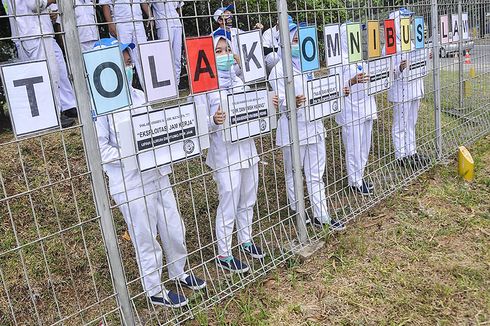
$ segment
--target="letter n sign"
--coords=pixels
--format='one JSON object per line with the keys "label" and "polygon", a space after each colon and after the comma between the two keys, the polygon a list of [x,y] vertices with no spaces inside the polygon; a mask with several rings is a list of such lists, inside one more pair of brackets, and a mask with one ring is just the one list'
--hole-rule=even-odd
{"label": "letter n sign", "polygon": [[316,70],[320,68],[317,32],[317,26],[309,26],[305,27],[301,27],[299,30],[299,42],[300,50],[301,66],[302,72],[306,72]]}
{"label": "letter n sign", "polygon": [[346,25],[347,36],[348,48],[348,56],[349,62],[357,62],[362,60],[362,52],[361,29],[361,23],[351,23]]}
{"label": "letter n sign", "polygon": [[118,45],[109,47],[98,49],[83,53],[84,60],[95,111],[98,116],[121,108],[129,106],[131,102],[127,80],[121,52]]}
{"label": "letter n sign", "polygon": [[185,40],[186,44],[187,58],[190,84],[192,93],[199,93],[218,89],[218,82],[213,40],[212,36],[207,36],[203,37],[188,38]]}
{"label": "letter n sign", "polygon": [[391,55],[396,54],[397,50],[396,45],[396,36],[395,23],[394,19],[389,19],[384,21],[385,37],[385,45],[386,55]]}
{"label": "letter n sign", "polygon": [[266,78],[266,71],[264,61],[263,47],[261,42],[262,38],[260,29],[238,34],[238,38],[242,70],[244,78],[244,82],[251,82],[260,80]]}

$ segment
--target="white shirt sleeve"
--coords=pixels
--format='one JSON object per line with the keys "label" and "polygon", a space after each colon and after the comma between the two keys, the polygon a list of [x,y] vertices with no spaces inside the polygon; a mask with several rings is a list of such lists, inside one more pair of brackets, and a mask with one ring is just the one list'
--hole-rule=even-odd
{"label": "white shirt sleeve", "polygon": [[96,124],[97,136],[99,147],[101,155],[102,163],[113,163],[120,158],[119,153],[119,149],[111,143],[110,134],[110,128],[109,124],[111,123],[108,116],[103,116],[97,118]]}

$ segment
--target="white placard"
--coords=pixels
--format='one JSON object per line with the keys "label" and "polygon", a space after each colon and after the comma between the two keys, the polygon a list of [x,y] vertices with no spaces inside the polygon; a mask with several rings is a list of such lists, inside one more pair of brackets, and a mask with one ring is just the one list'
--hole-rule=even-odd
{"label": "white placard", "polygon": [[[153,168],[193,157],[201,154],[202,150],[209,148],[209,144],[206,115],[198,112],[192,102],[178,106],[172,107],[132,115],[132,127],[139,168],[142,172]],[[206,126],[204,131],[202,126]]]}
{"label": "white placard", "polygon": [[469,28],[468,13],[462,13],[462,30],[463,28],[462,34],[463,40],[467,40],[470,38],[469,33]]}
{"label": "white placard", "polygon": [[340,74],[332,74],[332,75],[307,81],[308,96],[306,110],[309,121],[313,121],[324,118],[337,113],[341,112],[341,99],[342,89],[340,81]]}
{"label": "white placard", "polygon": [[418,78],[422,78],[426,76],[428,72],[428,58],[426,49],[419,49],[411,52],[408,57],[408,80],[410,81],[414,80]]}
{"label": "white placard", "polygon": [[58,127],[59,126],[57,110],[53,94],[51,82],[46,61],[37,61],[1,66],[2,78],[13,126],[14,132],[17,137],[26,135]]}
{"label": "white placard", "polygon": [[451,20],[452,42],[458,42],[460,38],[459,14],[452,14],[451,16]]}
{"label": "white placard", "polygon": [[176,83],[176,78],[174,68],[174,60],[172,56],[171,46],[168,40],[159,41],[161,40],[138,44],[139,48],[143,67],[144,82],[146,89],[146,94],[148,102],[154,102],[176,97],[178,96],[178,91]]}
{"label": "white placard", "polygon": [[342,57],[340,39],[340,25],[336,24],[331,25],[324,25],[324,36],[327,65],[330,67],[341,64],[342,62]]}
{"label": "white placard", "polygon": [[444,44],[448,43],[449,41],[449,24],[448,15],[442,15],[444,16],[440,16],[440,35],[441,43]]}
{"label": "white placard", "polygon": [[225,130],[225,140],[232,142],[236,142],[269,133],[276,128],[276,118],[275,111],[272,104],[272,95],[265,89],[253,90],[238,93],[230,94],[226,92],[221,93],[222,102],[226,112],[227,117],[224,124]]}
{"label": "white placard", "polygon": [[372,95],[390,89],[392,82],[392,78],[391,70],[392,72],[391,61],[391,57],[387,57],[370,61],[367,64],[367,73],[369,77],[368,90],[368,95]]}
{"label": "white placard", "polygon": [[262,43],[262,36],[260,30],[254,30],[238,34],[238,40],[240,51],[241,68],[243,73],[244,81],[245,83],[261,80],[266,78],[266,71]]}

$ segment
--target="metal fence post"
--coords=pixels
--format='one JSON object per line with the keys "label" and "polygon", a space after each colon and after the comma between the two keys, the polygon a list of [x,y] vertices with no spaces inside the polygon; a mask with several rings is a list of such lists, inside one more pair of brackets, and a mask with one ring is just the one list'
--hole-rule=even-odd
{"label": "metal fence post", "polygon": [[106,248],[108,259],[112,273],[113,282],[117,296],[118,303],[121,308],[123,323],[126,325],[135,325],[135,321],[128,289],[127,289],[125,276],[117,242],[117,236],[115,231],[110,208],[110,200],[106,190],[101,158],[97,143],[97,138],[94,125],[91,114],[91,101],[85,78],[84,66],[79,39],[75,13],[73,1],[58,1],[62,13],[61,17],[65,34],[65,49],[72,76],[72,80],[79,110],[79,118],[82,125],[82,135],[85,145],[88,164],[92,175],[92,183],[97,211],[100,217],[100,222]]}
{"label": "metal fence post", "polygon": [[440,44],[438,22],[439,22],[438,15],[438,9],[437,0],[431,0],[431,20],[432,34],[433,56],[433,71],[434,103],[435,125],[435,132],[436,151],[437,159],[442,159],[442,141],[441,118],[441,102],[440,95],[441,97],[440,70]]}
{"label": "metal fence post", "polygon": [[[285,89],[286,101],[291,113],[289,119],[289,131],[291,143],[291,147],[295,193],[297,213],[296,222],[300,243],[305,244],[308,239],[306,227],[305,205],[303,185],[303,178],[300,157],[300,151],[299,136],[296,112],[296,98],[294,86],[294,76],[291,58],[291,46],[290,42],[281,42],[282,50],[283,73],[286,78],[285,83]],[[281,40],[289,40],[289,28],[287,0],[277,0],[278,20]]]}
{"label": "metal fence post", "polygon": [[463,80],[464,70],[463,60],[464,56],[463,52],[462,35],[463,28],[462,21],[462,7],[461,0],[459,0],[458,3],[458,37],[459,35],[458,43],[459,63],[458,67],[459,75],[459,107],[461,110],[464,106],[464,84]]}

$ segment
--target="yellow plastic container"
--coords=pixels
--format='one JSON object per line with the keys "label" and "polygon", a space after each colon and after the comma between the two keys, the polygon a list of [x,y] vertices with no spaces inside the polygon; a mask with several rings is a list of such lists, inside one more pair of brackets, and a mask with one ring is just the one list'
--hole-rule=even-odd
{"label": "yellow plastic container", "polygon": [[460,176],[467,181],[473,181],[474,177],[474,161],[471,155],[468,150],[464,146],[460,146],[458,149],[458,171]]}

